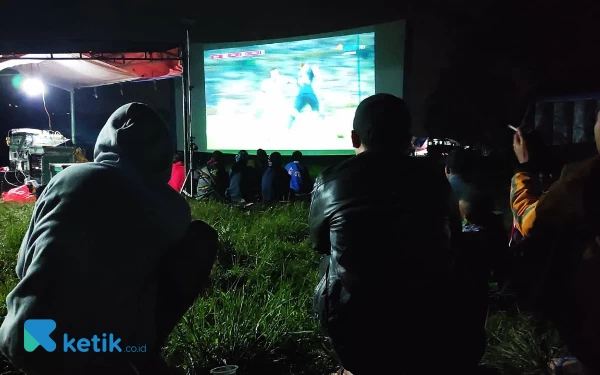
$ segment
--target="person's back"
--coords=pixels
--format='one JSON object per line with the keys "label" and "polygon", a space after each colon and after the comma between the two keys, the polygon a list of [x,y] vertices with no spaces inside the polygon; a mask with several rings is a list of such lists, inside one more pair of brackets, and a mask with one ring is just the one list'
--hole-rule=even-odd
{"label": "person's back", "polygon": [[230,181],[230,175],[224,167],[220,166],[215,169],[209,169],[215,180],[216,184],[216,189],[220,197],[224,197]]}
{"label": "person's back", "polygon": [[[516,246],[523,255],[519,267],[519,272],[522,294],[527,297],[530,308],[553,323],[571,352],[587,369],[586,374],[600,374],[600,300],[598,296],[600,289],[600,200],[597,195],[600,188],[600,155],[581,162],[569,165],[564,168],[560,180],[537,202],[533,223],[522,241]],[[559,304],[553,300],[553,296],[558,293],[562,296]],[[600,136],[600,115],[597,125],[597,136]]]}
{"label": "person's back", "polygon": [[248,161],[248,154],[244,149],[236,155],[236,160],[231,169],[229,181],[229,186],[226,193],[229,200],[234,203],[250,202],[254,200],[254,196],[255,188],[254,188],[256,177],[253,169],[247,165]]}
{"label": "person's back", "polygon": [[270,166],[267,168],[262,177],[262,197],[264,202],[274,202],[286,200],[289,194],[290,177],[285,169],[281,166],[281,155],[277,152],[273,152],[270,157]]}
{"label": "person's back", "polygon": [[213,198],[224,201],[226,197],[226,191],[229,186],[229,174],[223,165],[223,154],[219,151],[214,151],[212,156],[207,163],[205,167],[197,171],[198,175],[197,192],[197,199]]}
{"label": "person's back", "polygon": [[489,283],[492,279],[492,275],[494,271],[494,280],[503,282],[506,265],[507,245],[507,236],[500,216],[495,215],[489,198],[479,190],[466,190],[459,204],[463,220],[463,234],[461,240],[460,254],[455,265],[455,273],[457,280],[457,286],[464,292],[462,301],[457,300],[464,309],[462,325],[471,329],[464,329],[464,346],[471,348],[467,351],[475,363],[479,362],[485,351],[486,346],[485,323],[487,316],[488,305]]}
{"label": "person's back", "polygon": [[269,157],[267,153],[262,149],[258,149],[255,161],[255,168],[257,172],[257,175],[261,180],[262,176],[269,166]]}
{"label": "person's back", "polygon": [[[442,175],[434,170],[435,166],[408,157],[372,152],[366,152],[325,171],[320,175],[315,184],[315,197],[312,208],[312,218],[318,218],[320,205],[337,205],[335,212],[321,219],[335,222],[338,217],[344,219],[339,225],[331,229],[336,242],[331,244],[332,248],[350,250],[343,255],[352,259],[352,263],[344,264],[346,271],[353,275],[351,279],[368,284],[376,284],[390,276],[383,272],[388,267],[390,272],[406,265],[413,271],[417,267],[424,266],[435,274],[444,268],[445,261],[450,259],[447,243],[447,238],[443,236],[444,221],[447,217],[446,212],[449,188]],[[401,183],[390,186],[388,181],[382,181],[379,177],[389,172],[389,160],[394,160],[395,166],[417,183]],[[434,255],[427,252],[440,250],[440,257],[431,259]],[[380,249],[386,253],[376,255],[370,252],[371,249],[375,251]],[[322,193],[332,191],[331,197],[323,197]],[[335,236],[336,231],[343,232],[343,236]],[[386,250],[402,248],[402,252]],[[415,277],[425,276],[415,272]],[[436,264],[441,267],[435,270]]]}
{"label": "person's back", "polygon": [[451,151],[447,157],[446,162],[445,172],[453,191],[457,199],[458,200],[462,199],[465,194],[470,190],[476,189],[471,178],[470,174],[473,164],[469,157],[469,153],[463,149],[456,149]]}
{"label": "person's back", "polygon": [[[403,150],[404,139],[408,150],[410,138],[409,129],[363,129],[364,125],[382,120],[401,124],[409,122],[408,110],[400,99],[384,94],[379,94],[364,100],[357,110],[353,135],[353,146],[358,149],[357,156],[324,171],[316,180],[310,214],[310,230],[313,247],[321,253],[330,254],[328,275],[317,289],[315,304],[322,325],[331,337],[334,348],[344,367],[355,374],[379,373],[386,370],[396,373],[411,372],[410,368],[400,364],[394,365],[392,358],[401,354],[408,357],[420,367],[431,354],[431,346],[444,345],[452,320],[441,291],[451,281],[452,248],[451,235],[460,235],[460,222],[457,204],[453,202],[450,187],[443,174],[427,161],[409,158]],[[383,137],[401,138],[398,146],[389,151],[370,142],[372,132]],[[407,180],[390,185],[388,180],[380,178],[388,174],[390,161],[401,175],[407,176]],[[367,115],[364,106],[374,106]]]}
{"label": "person's back", "polygon": [[250,185],[248,180],[250,179],[248,171],[248,167],[244,165],[234,164],[231,170],[229,180],[229,186],[227,190],[227,195],[229,199],[232,203],[239,203],[243,200],[248,200],[249,194],[249,190],[248,185]]}
{"label": "person's back", "polygon": [[300,151],[295,151],[292,155],[293,161],[287,164],[285,168],[290,176],[290,188],[295,194],[300,195],[309,194],[312,190],[313,186],[313,182],[310,176],[308,169],[304,164],[302,160],[303,156]]}
{"label": "person's back", "polygon": [[[167,128],[147,106],[134,103],[123,106],[112,115],[98,137],[94,162],[71,166],[50,180],[35,207],[30,225],[21,246],[16,270],[20,281],[7,298],[7,315],[0,330],[0,349],[14,364],[32,374],[76,374],[119,373],[118,369],[131,369],[131,363],[144,363],[146,356],[95,352],[74,352],[77,346],[72,343],[63,347],[63,334],[72,339],[91,339],[94,335],[113,334],[121,351],[131,345],[146,345],[149,354],[157,349],[157,291],[159,267],[163,258],[184,237],[191,220],[190,208],[184,198],[168,185],[171,160],[170,140]],[[40,349],[30,353],[23,353],[23,323],[29,319],[52,319],[56,324],[56,331],[61,339],[56,352],[48,353]]]}
{"label": "person's back", "polygon": [[[559,179],[544,194],[536,172],[545,153],[536,146],[538,134],[524,134],[520,128],[513,137],[513,148],[519,164],[511,183],[511,203],[515,225],[524,237],[517,247],[517,251],[522,254],[517,272],[520,296],[526,296],[529,307],[534,309],[537,314],[551,321],[572,353],[587,369],[586,373],[593,374],[600,373],[600,271],[600,173],[600,156],[596,155],[586,160],[566,165],[563,169]],[[596,146],[600,154],[600,113],[598,113],[594,130]],[[555,300],[557,295],[561,296],[560,301]]]}

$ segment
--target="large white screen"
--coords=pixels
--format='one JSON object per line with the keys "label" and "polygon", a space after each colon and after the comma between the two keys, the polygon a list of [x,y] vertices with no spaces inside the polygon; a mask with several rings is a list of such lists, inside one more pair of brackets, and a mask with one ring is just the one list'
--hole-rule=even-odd
{"label": "large white screen", "polygon": [[206,50],[204,56],[207,149],[233,150],[262,148],[269,150],[348,150],[351,145],[349,138],[355,108],[361,100],[375,93],[375,32],[363,33],[287,42],[256,45],[248,45],[244,47]]}

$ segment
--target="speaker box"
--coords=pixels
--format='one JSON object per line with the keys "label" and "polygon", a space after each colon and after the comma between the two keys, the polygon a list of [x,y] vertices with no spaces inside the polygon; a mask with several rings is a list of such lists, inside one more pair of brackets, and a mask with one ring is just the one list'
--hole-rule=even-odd
{"label": "speaker box", "polygon": [[66,164],[75,163],[75,147],[44,147],[44,152],[41,159],[41,184],[45,185],[49,182],[52,176],[50,168],[50,164]]}

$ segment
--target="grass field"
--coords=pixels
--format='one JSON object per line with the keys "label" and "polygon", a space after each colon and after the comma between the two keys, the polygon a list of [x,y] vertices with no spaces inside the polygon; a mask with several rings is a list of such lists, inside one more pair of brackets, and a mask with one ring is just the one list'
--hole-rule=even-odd
{"label": "grass field", "polygon": [[[272,208],[258,208],[243,210],[218,203],[192,201],[193,217],[207,221],[219,231],[222,247],[212,273],[211,286],[189,311],[172,335],[163,353],[176,374],[207,374],[210,368],[226,363],[240,365],[239,374],[325,374],[334,367],[325,337],[318,333],[311,315],[312,292],[317,280],[318,256],[311,250],[307,234],[307,207],[298,203]],[[497,368],[504,374],[538,374],[544,369],[549,358],[557,352],[560,343],[555,333],[525,314],[498,311],[491,314],[487,324],[489,345],[484,361],[489,367]],[[0,203],[0,292],[3,303],[6,295],[17,282],[14,270],[19,246],[28,224],[32,207]],[[9,373],[9,366],[5,363],[0,369],[0,375]],[[4,302],[0,314],[5,315]]]}

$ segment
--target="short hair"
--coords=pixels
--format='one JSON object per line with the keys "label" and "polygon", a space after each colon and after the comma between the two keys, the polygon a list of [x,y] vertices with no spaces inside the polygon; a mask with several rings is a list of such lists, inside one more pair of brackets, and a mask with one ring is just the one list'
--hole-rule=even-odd
{"label": "short hair", "polygon": [[301,151],[295,151],[292,153],[292,157],[293,161],[300,161],[302,159],[303,155]]}
{"label": "short hair", "polygon": [[409,110],[405,102],[400,98],[390,94],[380,93],[366,98],[357,107],[353,123],[353,130],[358,136],[363,146],[368,149],[376,149],[391,148],[399,146],[408,147],[412,138],[410,131],[411,127],[411,118]]}
{"label": "short hair", "polygon": [[259,148],[256,153],[257,156],[261,158],[267,158],[268,156],[265,150]]}
{"label": "short hair", "polygon": [[183,160],[183,157],[181,153],[178,152],[174,154],[173,159],[173,164],[184,161]]}
{"label": "short hair", "polygon": [[213,160],[218,162],[222,162],[223,158],[223,153],[221,151],[217,150],[215,150],[212,154],[212,156]]}
{"label": "short hair", "polygon": [[278,67],[273,67],[268,71],[271,72],[272,72],[276,70],[280,70],[279,69]]}
{"label": "short hair", "polygon": [[456,149],[451,151],[447,157],[446,164],[448,169],[451,174],[455,174],[457,175],[466,173],[468,168],[468,155],[464,149]]}
{"label": "short hair", "polygon": [[282,164],[282,155],[278,152],[273,152],[269,157],[269,162],[272,164],[270,165],[278,166]]}

